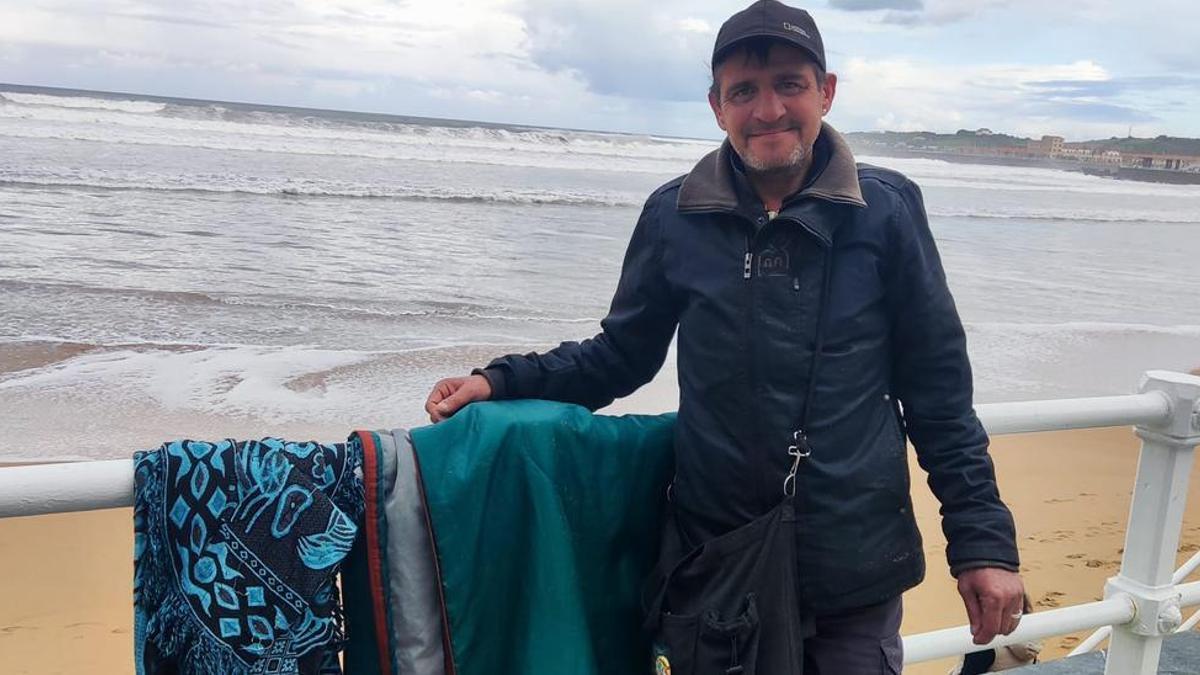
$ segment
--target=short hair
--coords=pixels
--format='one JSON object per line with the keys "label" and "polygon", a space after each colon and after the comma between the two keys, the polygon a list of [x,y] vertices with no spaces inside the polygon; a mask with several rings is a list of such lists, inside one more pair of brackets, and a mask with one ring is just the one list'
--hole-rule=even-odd
{"label": "short hair", "polygon": [[[709,90],[709,94],[714,97],[719,96],[719,85],[717,81],[716,74],[719,67],[737,53],[743,53],[745,62],[754,62],[759,65],[765,65],[768,60],[770,51],[773,46],[779,45],[795,47],[792,43],[771,37],[759,37],[749,39],[726,50],[718,59],[713,61],[711,65],[711,82]],[[818,85],[822,86],[827,78],[827,72],[813,59],[805,52],[806,60],[813,65]]]}

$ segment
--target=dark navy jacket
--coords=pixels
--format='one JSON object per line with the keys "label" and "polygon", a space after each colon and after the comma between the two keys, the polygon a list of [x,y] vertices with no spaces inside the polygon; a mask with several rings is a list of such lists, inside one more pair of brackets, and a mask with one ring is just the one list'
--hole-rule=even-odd
{"label": "dark navy jacket", "polygon": [[[567,342],[544,354],[511,355],[493,361],[485,371],[496,398],[537,398],[574,402],[595,410],[635,390],[659,371],[678,325],[679,408],[673,497],[687,537],[695,542],[729,531],[763,514],[781,500],[793,435],[804,426],[813,454],[800,464],[796,488],[802,600],[811,611],[831,611],[881,602],[920,582],[924,573],[923,547],[910,504],[906,441],[910,439],[940,501],[951,569],[986,563],[1016,570],[1018,560],[1012,516],[999,498],[986,435],[972,408],[972,379],[963,329],[947,285],[917,186],[897,172],[855,163],[843,139],[827,125],[818,139],[819,173],[769,221],[762,205],[741,183],[729,143],[702,159],[690,174],[665,184],[649,197],[629,243],[618,287],[599,336],[580,342]],[[807,424],[801,418],[815,362],[817,374]]]}

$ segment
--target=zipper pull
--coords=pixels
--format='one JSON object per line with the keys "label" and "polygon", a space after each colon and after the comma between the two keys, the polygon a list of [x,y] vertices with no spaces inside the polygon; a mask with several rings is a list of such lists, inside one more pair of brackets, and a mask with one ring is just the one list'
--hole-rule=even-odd
{"label": "zipper pull", "polygon": [[744,264],[744,279],[750,279],[751,277],[753,255],[751,251],[747,251],[745,255]]}

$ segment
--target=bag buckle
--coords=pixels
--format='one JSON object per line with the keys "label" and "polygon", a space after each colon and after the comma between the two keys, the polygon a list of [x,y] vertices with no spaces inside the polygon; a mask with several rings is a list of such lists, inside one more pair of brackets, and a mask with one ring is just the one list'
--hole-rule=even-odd
{"label": "bag buckle", "polygon": [[796,477],[801,459],[811,456],[812,451],[806,436],[802,430],[795,430],[793,434],[793,444],[789,445],[787,451],[792,458],[792,463],[788,473],[784,480],[783,489],[785,497],[791,497],[795,495]]}

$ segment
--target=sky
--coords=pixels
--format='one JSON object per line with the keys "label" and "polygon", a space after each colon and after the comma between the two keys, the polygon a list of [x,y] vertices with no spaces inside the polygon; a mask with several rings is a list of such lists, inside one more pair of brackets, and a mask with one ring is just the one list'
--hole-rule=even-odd
{"label": "sky", "polygon": [[[748,2],[687,0],[0,0],[0,82],[560,127],[703,138],[720,137],[705,99],[712,45],[721,22]],[[842,131],[953,131],[983,127],[1026,136],[1058,134],[1070,140],[1162,134],[1200,138],[1200,3],[1191,0],[815,0],[806,4],[824,36],[829,68],[840,77],[830,122]]]}

